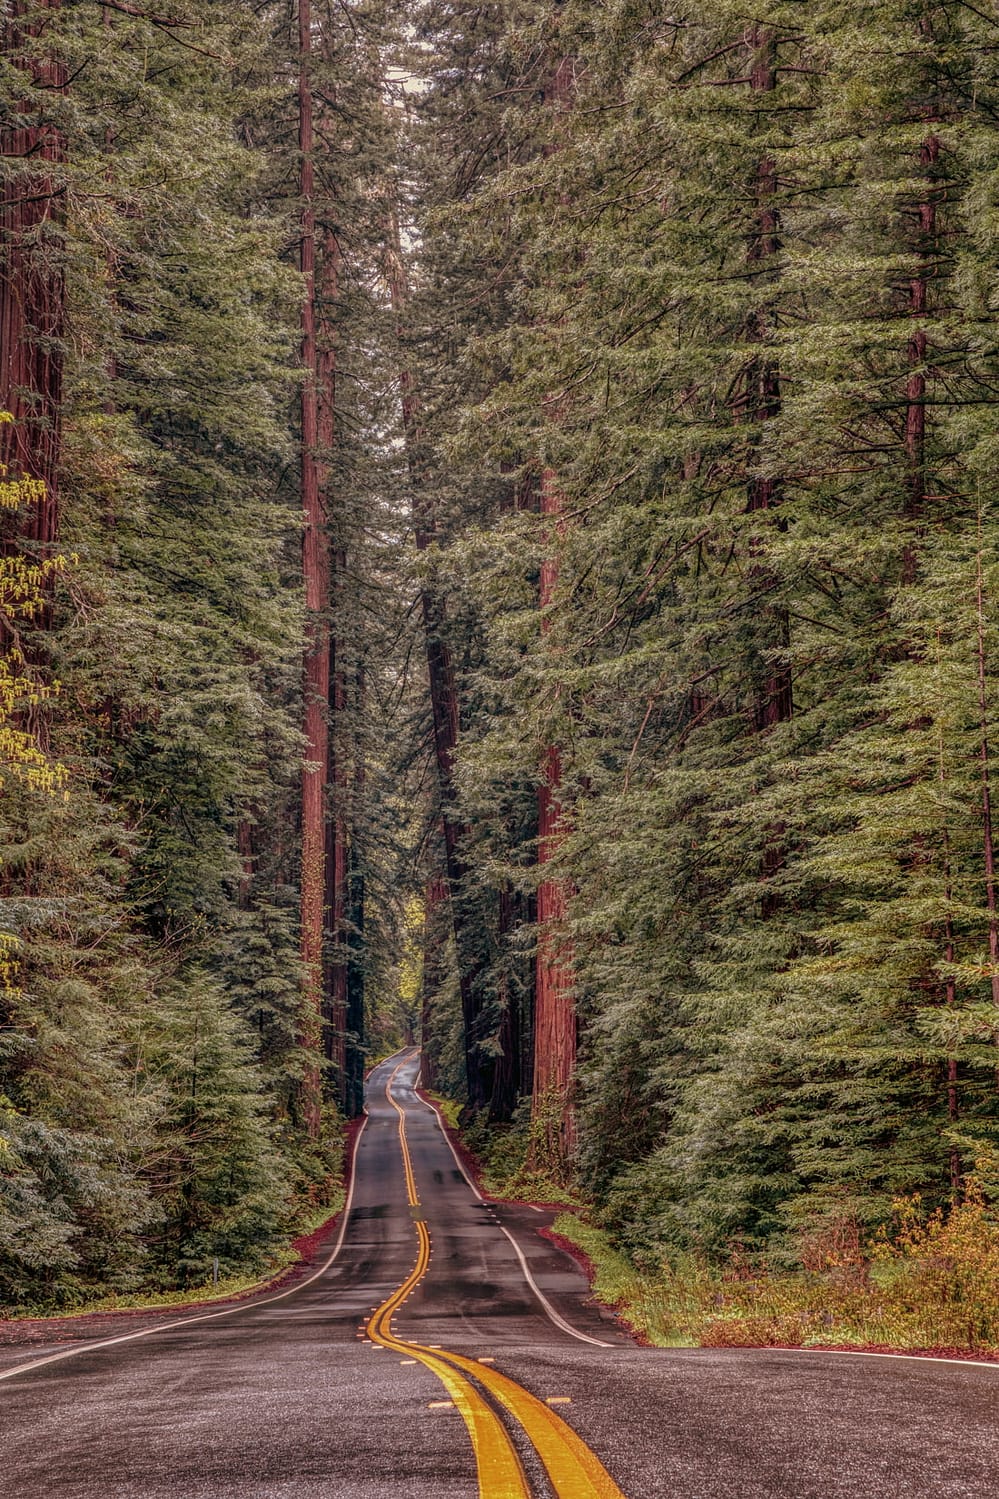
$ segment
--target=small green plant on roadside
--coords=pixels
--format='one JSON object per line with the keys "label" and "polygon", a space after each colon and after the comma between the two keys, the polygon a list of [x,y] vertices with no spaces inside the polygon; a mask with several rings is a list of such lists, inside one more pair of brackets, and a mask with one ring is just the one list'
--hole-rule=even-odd
{"label": "small green plant on roadside", "polygon": [[525,1100],[508,1125],[490,1125],[483,1112],[463,1125],[461,1132],[464,1144],[481,1162],[484,1186],[493,1195],[511,1200],[566,1206],[579,1201],[564,1164],[551,1146],[553,1121],[562,1106],[554,1100],[533,1109],[529,1100]]}
{"label": "small green plant on roadside", "polygon": [[435,1092],[427,1090],[426,1095],[434,1104],[440,1112],[449,1128],[458,1133],[461,1110],[461,1104],[457,1101]]}

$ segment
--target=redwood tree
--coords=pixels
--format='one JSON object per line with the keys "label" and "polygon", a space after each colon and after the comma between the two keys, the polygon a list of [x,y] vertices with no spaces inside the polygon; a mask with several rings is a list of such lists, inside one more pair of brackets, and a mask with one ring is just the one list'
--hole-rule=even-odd
{"label": "redwood tree", "polygon": [[0,425],[0,461],[11,473],[43,481],[45,497],[25,510],[18,523],[21,536],[45,556],[56,543],[58,528],[64,350],[65,284],[62,260],[66,183],[60,168],[67,154],[58,112],[67,79],[66,68],[51,45],[52,22],[61,8],[61,0],[16,0],[6,9],[2,25],[3,51],[23,76],[25,92],[10,122],[0,127],[0,152],[9,162],[0,191],[0,409],[12,414],[14,421]]}
{"label": "redwood tree", "polygon": [[[538,795],[538,862],[541,872],[537,890],[538,950],[536,964],[532,1115],[543,1136],[547,1155],[558,1170],[571,1155],[575,1144],[575,1111],[573,1093],[577,1045],[577,1020],[573,991],[572,952],[565,931],[569,892],[564,875],[544,872],[557,851],[564,829],[562,753],[556,742],[544,746]],[[548,634],[547,611],[553,604],[558,579],[557,547],[563,528],[564,499],[556,472],[545,467],[541,482],[542,544],[547,548],[541,566],[539,599],[543,634]],[[555,116],[547,153],[557,148],[558,117],[571,107],[574,89],[574,59],[563,54],[556,63],[545,91],[545,99]],[[557,424],[557,401],[544,402]]]}
{"label": "redwood tree", "polygon": [[325,461],[333,436],[332,350],[327,341],[321,347],[317,334],[317,242],[314,151],[315,147],[312,73],[314,47],[310,0],[298,0],[298,104],[301,214],[299,262],[304,284],[301,315],[303,380],[301,400],[301,487],[303,520],[302,563],[306,616],[303,731],[305,746],[302,779],[301,951],[304,970],[306,1040],[315,1057],[304,1080],[303,1110],[311,1135],[319,1134],[321,1113],[319,1054],[323,997],[323,949],[325,925],[326,790],[329,765],[328,695],[330,675],[329,595],[330,566],[325,489]]}

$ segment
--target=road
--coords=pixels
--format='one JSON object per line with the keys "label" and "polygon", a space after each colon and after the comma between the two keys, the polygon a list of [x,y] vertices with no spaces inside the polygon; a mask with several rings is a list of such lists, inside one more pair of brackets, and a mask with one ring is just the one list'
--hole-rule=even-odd
{"label": "road", "polygon": [[338,1250],[325,1268],[289,1291],[135,1330],[135,1323],[101,1344],[5,1350],[0,1357],[0,1492],[12,1499],[385,1499],[822,1499],[999,1499],[999,1369],[921,1360],[760,1350],[654,1350],[637,1346],[606,1312],[588,1303],[586,1281],[574,1263],[535,1232],[544,1218],[529,1208],[484,1204],[464,1176],[432,1110],[413,1092],[418,1060],[410,1053],[373,1069],[368,1087],[368,1120],[358,1140],[352,1198]]}

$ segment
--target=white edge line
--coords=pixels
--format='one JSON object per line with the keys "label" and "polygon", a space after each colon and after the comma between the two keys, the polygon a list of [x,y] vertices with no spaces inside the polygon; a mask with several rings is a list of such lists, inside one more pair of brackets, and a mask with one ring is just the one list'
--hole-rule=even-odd
{"label": "white edge line", "polygon": [[[825,1349],[820,1347],[803,1348],[771,1346],[740,1350],[747,1352],[785,1353],[814,1356],[819,1355],[903,1360],[918,1364],[941,1362],[953,1367],[987,1368],[999,1374],[999,1362],[958,1358],[948,1358],[944,1356],[913,1353],[887,1352],[859,1349]],[[696,1351],[702,1352],[721,1351],[707,1346]]]}
{"label": "white edge line", "polygon": [[613,1345],[581,1332],[571,1326],[555,1309],[541,1291],[533,1277],[521,1248],[507,1228],[502,1225],[498,1225],[511,1244],[519,1261],[525,1277],[550,1320],[557,1326],[573,1337],[594,1346],[606,1348]]}
{"label": "white edge line", "polygon": [[298,1293],[324,1275],[336,1259],[342,1247],[351,1210],[357,1174],[356,1165],[359,1144],[368,1122],[367,1112],[356,1137],[351,1159],[351,1180],[335,1245],[327,1260],[308,1278],[282,1292],[256,1300],[247,1299],[237,1305],[220,1311],[179,1319],[125,1335],[84,1344],[21,1364],[0,1373],[0,1381],[7,1380],[53,1363],[103,1348],[114,1346],[182,1327],[194,1325],[274,1303]]}
{"label": "white edge line", "polygon": [[[248,1300],[221,1311],[180,1319],[114,1338],[84,1344],[16,1366],[0,1373],[0,1381],[5,1381],[44,1366],[106,1347],[115,1346],[178,1328],[217,1319],[282,1300],[301,1291],[325,1274],[337,1258],[342,1247],[351,1210],[356,1180],[356,1161],[361,1138],[369,1118],[366,1111],[364,1120],[355,1140],[351,1161],[351,1181],[336,1242],[327,1260],[307,1279],[283,1292],[254,1301]],[[950,1359],[941,1356],[878,1352],[867,1350],[780,1348],[771,1347],[766,1349],[744,1349],[739,1351],[753,1352],[788,1353],[809,1356],[834,1356],[891,1359],[923,1364],[940,1362],[953,1366],[999,1370],[999,1363],[964,1359]],[[558,1314],[536,1284],[519,1245],[504,1226],[497,1224],[513,1247],[529,1285],[551,1321],[574,1338],[602,1348],[613,1346],[576,1330]],[[453,1156],[460,1172],[477,1200],[484,1201],[483,1195],[467,1171],[445,1129],[439,1110],[427,1100],[419,1099],[435,1116],[443,1137]],[[696,1352],[718,1351],[705,1348]]]}
{"label": "white edge line", "polygon": [[[538,1286],[531,1272],[523,1252],[511,1233],[502,1224],[496,1224],[512,1245],[526,1280],[548,1318],[556,1326],[577,1340],[603,1348],[614,1346],[574,1329],[555,1309]],[[424,1099],[417,1099],[433,1112],[443,1136],[463,1177],[477,1199],[481,1202],[485,1200],[482,1193],[465,1168],[445,1128],[439,1111],[435,1105]]]}

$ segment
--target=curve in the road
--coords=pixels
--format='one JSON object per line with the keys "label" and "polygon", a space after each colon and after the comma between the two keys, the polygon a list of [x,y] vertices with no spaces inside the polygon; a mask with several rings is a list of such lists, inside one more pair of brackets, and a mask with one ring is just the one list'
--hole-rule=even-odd
{"label": "curve in the road", "polygon": [[[559,1314],[537,1284],[519,1244],[506,1227],[501,1224],[496,1224],[500,1231],[510,1242],[525,1279],[546,1316],[556,1327],[575,1339],[593,1346],[606,1348],[611,1345],[572,1326]],[[445,1128],[439,1109],[426,1098],[420,1100],[434,1113],[442,1135],[454,1158],[458,1169],[474,1195],[480,1202],[484,1201],[483,1195],[466,1169]]]}
{"label": "curve in the road", "polygon": [[[413,1091],[418,1059],[411,1050],[391,1089],[404,1113],[416,1207],[404,1189],[398,1112],[384,1092],[399,1055],[375,1067],[369,1081],[370,1114],[356,1151],[348,1221],[341,1220],[342,1245],[302,1282],[230,1305],[166,1314],[171,1320],[115,1333],[56,1321],[34,1357],[14,1340],[1,1346],[0,1487],[18,1499],[374,1499],[467,1499],[556,1495],[578,1497],[595,1492],[582,1476],[594,1452],[632,1499],[901,1499],[999,1499],[995,1451],[998,1367],[840,1352],[639,1347],[588,1301],[581,1274],[537,1235],[532,1208],[477,1199],[445,1142],[439,1119]],[[375,1302],[384,1307],[398,1354],[364,1336]],[[536,1284],[528,1282],[503,1228],[516,1236]],[[478,1422],[476,1446],[466,1436],[463,1404]],[[566,1326],[547,1316],[539,1288]]]}
{"label": "curve in the road", "polygon": [[[408,1201],[416,1221],[418,1248],[417,1263],[407,1279],[372,1313],[365,1330],[372,1342],[415,1358],[439,1377],[464,1419],[475,1452],[481,1499],[530,1499],[530,1488],[509,1434],[477,1386],[481,1386],[501,1406],[529,1440],[545,1467],[558,1499],[625,1499],[594,1452],[551,1408],[503,1373],[455,1353],[400,1340],[393,1331],[391,1320],[424,1275],[430,1259],[430,1234],[419,1212],[420,1204],[406,1133],[405,1112],[392,1096],[392,1084],[406,1061],[395,1067],[386,1084],[386,1098],[396,1111]],[[528,1278],[549,1316],[573,1335],[578,1335],[551,1308],[528,1273]]]}

